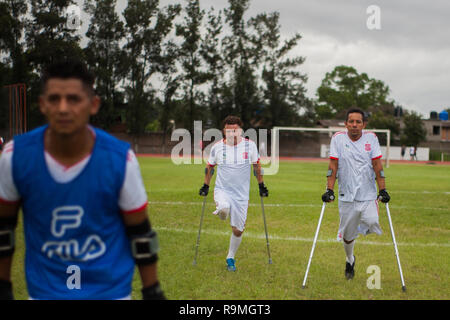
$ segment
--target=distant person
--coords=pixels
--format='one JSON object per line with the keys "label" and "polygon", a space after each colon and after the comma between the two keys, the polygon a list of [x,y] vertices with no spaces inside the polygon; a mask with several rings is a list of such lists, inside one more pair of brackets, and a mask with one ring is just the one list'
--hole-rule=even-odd
{"label": "distant person", "polygon": [[406,151],[406,147],[407,146],[403,145],[401,147],[401,159],[404,160],[404,158]]}
{"label": "distant person", "polygon": [[411,146],[409,150],[410,156],[410,161],[414,161],[416,156],[416,150],[415,146]]}
{"label": "distant person", "polygon": [[0,158],[0,271],[0,299],[13,299],[12,283],[10,278],[12,260],[15,247],[14,237],[19,211],[22,207],[25,238],[25,275],[30,299],[49,300],[107,300],[130,299],[135,265],[138,267],[143,288],[142,293],[144,299],[165,299],[157,278],[157,234],[152,230],[147,214],[147,196],[136,157],[128,144],[115,138],[103,131],[89,125],[89,118],[98,112],[101,99],[93,92],[94,77],[81,62],[68,60],[50,65],[44,70],[41,80],[40,112],[46,117],[48,124],[16,137],[6,147]]}
{"label": "distant person", "polygon": [[223,129],[225,138],[213,145],[211,149],[203,185],[198,193],[202,196],[206,196],[209,191],[209,186],[212,176],[211,171],[216,165],[218,166],[214,192],[214,198],[217,209],[212,213],[218,216],[221,220],[225,220],[230,216],[230,223],[232,231],[230,239],[228,254],[226,260],[228,271],[236,271],[235,256],[241,243],[247,217],[247,213],[249,202],[249,195],[251,170],[252,165],[259,185],[259,192],[261,197],[268,197],[268,190],[263,181],[263,176],[261,172],[261,167],[259,155],[256,144],[252,141],[242,137],[242,128],[243,124],[240,118],[233,116],[227,116],[223,122]]}
{"label": "distant person", "polygon": [[[378,198],[384,203],[389,202],[390,198],[385,188],[385,177],[381,160],[382,154],[377,136],[372,132],[363,131],[367,123],[363,110],[354,108],[347,111],[345,125],[348,131],[338,132],[332,137],[330,145],[330,161],[327,176],[327,190],[322,196],[322,202],[333,202],[335,198],[333,189],[337,178],[339,186],[338,197],[339,201],[338,206],[340,219],[337,240],[342,241],[346,256],[345,277],[350,280],[354,277],[355,259],[353,252],[355,241],[359,233],[365,235],[376,232],[379,236],[382,232],[379,224],[378,207]],[[377,183],[379,192],[377,197]]]}
{"label": "distant person", "polygon": [[264,141],[261,141],[259,150],[261,157],[267,157],[267,155],[265,143]]}

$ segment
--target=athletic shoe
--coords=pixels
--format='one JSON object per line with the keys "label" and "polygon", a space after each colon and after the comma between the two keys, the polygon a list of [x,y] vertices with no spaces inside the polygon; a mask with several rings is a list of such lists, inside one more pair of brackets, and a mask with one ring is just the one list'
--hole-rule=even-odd
{"label": "athletic shoe", "polygon": [[354,261],[353,264],[351,264],[347,262],[346,263],[345,275],[347,279],[348,280],[349,280],[353,279],[354,275],[354,271],[355,261],[355,256],[353,256],[354,257]]}
{"label": "athletic shoe", "polygon": [[230,271],[236,271],[235,260],[232,258],[228,258],[227,260],[226,258],[227,266],[227,270]]}

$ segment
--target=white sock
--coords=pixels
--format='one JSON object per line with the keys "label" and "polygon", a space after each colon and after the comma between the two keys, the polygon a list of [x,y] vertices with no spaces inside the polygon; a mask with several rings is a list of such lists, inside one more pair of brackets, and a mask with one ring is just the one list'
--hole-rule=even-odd
{"label": "white sock", "polygon": [[346,261],[351,264],[353,264],[354,260],[353,250],[355,242],[355,240],[350,243],[349,244],[344,241],[344,247],[346,255]]}
{"label": "white sock", "polygon": [[228,254],[227,259],[231,258],[234,259],[236,253],[239,247],[242,240],[242,234],[240,237],[236,237],[233,232],[230,238],[230,242]]}

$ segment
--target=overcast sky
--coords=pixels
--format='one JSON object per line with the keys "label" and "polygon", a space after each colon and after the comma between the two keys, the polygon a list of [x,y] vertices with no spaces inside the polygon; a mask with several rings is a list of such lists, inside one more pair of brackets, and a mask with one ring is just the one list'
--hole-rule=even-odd
{"label": "overcast sky", "polygon": [[[308,74],[307,95],[312,98],[316,98],[316,91],[326,73],[332,71],[336,65],[354,66],[359,73],[366,72],[369,77],[381,80],[390,87],[390,98],[407,109],[417,111],[428,119],[430,111],[441,111],[446,108],[450,108],[450,0],[444,0],[304,0],[252,0],[247,14],[247,18],[263,12],[279,11],[280,15],[281,32],[286,39],[298,32],[303,36],[294,54],[306,57],[301,72]],[[367,13],[367,8],[375,4],[380,10],[380,29],[369,30],[366,21],[375,22],[373,12]],[[199,0],[203,9],[214,7],[217,11],[228,6],[228,0]],[[161,0],[160,5],[179,3],[184,4],[184,0]],[[117,0],[119,13],[127,4],[127,0]]]}

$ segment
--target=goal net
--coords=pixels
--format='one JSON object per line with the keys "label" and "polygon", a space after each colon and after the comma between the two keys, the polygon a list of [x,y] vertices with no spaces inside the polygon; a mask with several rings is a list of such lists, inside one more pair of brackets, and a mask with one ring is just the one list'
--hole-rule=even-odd
{"label": "goal net", "polygon": [[[345,127],[322,128],[296,127],[273,127],[271,134],[271,154],[270,156],[271,162],[278,161],[278,159],[291,158],[328,159],[331,138],[335,132],[346,131]],[[390,129],[370,129],[363,131],[368,131],[376,133],[379,140],[383,157],[385,161],[385,166],[389,168],[390,152]]]}

